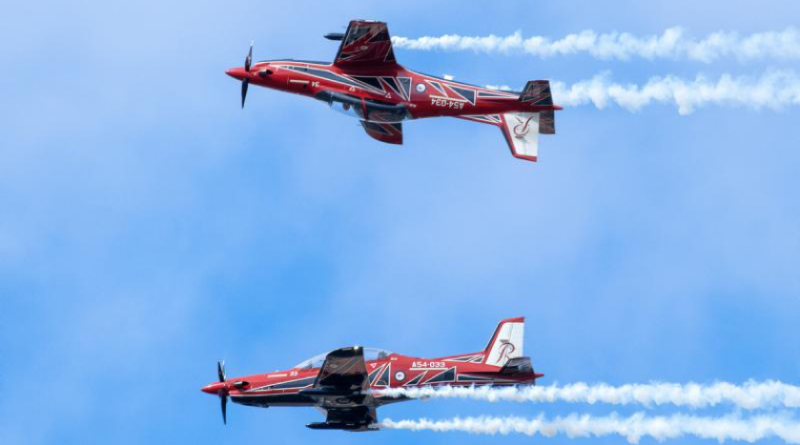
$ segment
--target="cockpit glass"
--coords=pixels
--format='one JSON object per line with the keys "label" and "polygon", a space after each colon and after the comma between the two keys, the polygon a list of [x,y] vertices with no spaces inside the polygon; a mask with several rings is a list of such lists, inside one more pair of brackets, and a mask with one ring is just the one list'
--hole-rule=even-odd
{"label": "cockpit glass", "polygon": [[324,362],[325,359],[328,353],[319,354],[308,359],[294,366],[295,369],[308,370],[315,368],[320,368]]}
{"label": "cockpit glass", "polygon": [[[326,353],[319,354],[304,361],[294,366],[294,369],[307,370],[318,368],[322,366],[329,352],[324,352]],[[377,348],[364,348],[364,357],[365,361],[380,360],[384,359],[393,354],[391,351]]]}
{"label": "cockpit glass", "polygon": [[364,355],[365,361],[380,360],[386,359],[389,356],[393,354],[393,352],[386,350],[378,348],[364,348]]}

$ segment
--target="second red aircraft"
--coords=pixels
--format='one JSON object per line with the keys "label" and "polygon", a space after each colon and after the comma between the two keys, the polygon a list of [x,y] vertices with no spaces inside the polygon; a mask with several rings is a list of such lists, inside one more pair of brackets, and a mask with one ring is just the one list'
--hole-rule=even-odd
{"label": "second red aircraft", "polygon": [[326,34],[327,39],[342,41],[333,63],[296,60],[275,60],[252,63],[252,44],[244,66],[227,70],[228,75],[242,81],[242,107],[250,83],[260,86],[316,98],[359,119],[368,135],[380,141],[393,144],[402,144],[403,138],[402,122],[411,119],[445,116],[450,116],[499,127],[514,157],[536,162],[538,154],[538,134],[555,134],[554,111],[562,109],[553,103],[549,80],[530,80],[521,93],[505,92],[452,81],[411,71],[397,63],[386,23],[360,20],[350,22],[346,34]]}

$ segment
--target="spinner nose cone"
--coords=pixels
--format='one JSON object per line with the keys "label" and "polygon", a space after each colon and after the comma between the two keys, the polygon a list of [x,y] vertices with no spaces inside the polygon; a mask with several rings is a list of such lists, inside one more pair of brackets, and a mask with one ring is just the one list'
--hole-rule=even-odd
{"label": "spinner nose cone", "polygon": [[242,80],[248,76],[248,74],[244,67],[235,67],[237,68],[233,68],[226,70],[226,74],[238,80]]}
{"label": "spinner nose cone", "polygon": [[215,396],[219,394],[219,391],[225,388],[225,383],[221,382],[216,382],[218,383],[214,383],[204,386],[201,390],[201,391]]}

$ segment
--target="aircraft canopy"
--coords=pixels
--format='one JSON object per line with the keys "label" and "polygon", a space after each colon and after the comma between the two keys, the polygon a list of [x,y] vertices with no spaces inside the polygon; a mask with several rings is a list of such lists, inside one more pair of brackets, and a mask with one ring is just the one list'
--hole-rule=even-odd
{"label": "aircraft canopy", "polygon": [[[327,356],[331,351],[322,353],[312,357],[294,366],[295,369],[300,369],[307,370],[316,368],[320,368],[323,364]],[[378,348],[363,348],[365,361],[378,360],[383,359],[394,353],[390,351]]]}

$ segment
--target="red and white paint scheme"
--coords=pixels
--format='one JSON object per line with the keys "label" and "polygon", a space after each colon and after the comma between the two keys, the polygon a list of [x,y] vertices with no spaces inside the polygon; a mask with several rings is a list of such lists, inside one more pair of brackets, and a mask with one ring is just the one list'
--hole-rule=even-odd
{"label": "red and white paint scheme", "polygon": [[332,107],[358,118],[368,135],[385,143],[402,144],[403,138],[402,122],[406,120],[434,117],[451,116],[500,127],[513,156],[536,162],[538,149],[538,134],[555,134],[554,111],[563,109],[553,103],[548,80],[530,80],[521,93],[500,91],[457,82],[411,71],[396,62],[386,22],[356,20],[350,22],[346,33],[330,33],[325,38],[342,41],[333,63],[292,60],[274,60],[252,63],[252,43],[244,66],[227,70],[228,75],[242,81],[242,107],[250,84],[307,96],[326,102]]}
{"label": "red and white paint scheme", "polygon": [[228,396],[235,403],[257,407],[284,406],[309,406],[318,408],[326,414],[326,421],[307,424],[311,429],[333,429],[353,431],[369,431],[378,429],[376,407],[408,399],[382,395],[381,389],[450,386],[535,384],[535,380],[543,376],[534,372],[530,358],[523,355],[524,317],[501,320],[485,349],[479,352],[429,359],[408,356],[383,350],[356,346],[342,348],[310,358],[287,370],[226,379],[223,362],[218,363],[218,381],[202,388],[203,392],[220,397],[223,417],[226,423],[226,407]]}

